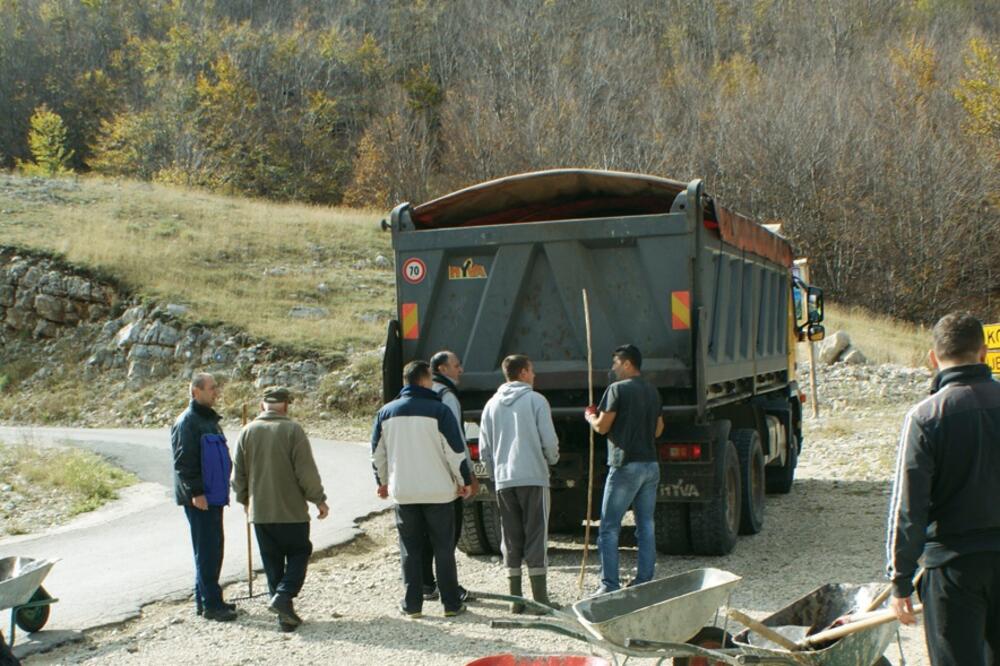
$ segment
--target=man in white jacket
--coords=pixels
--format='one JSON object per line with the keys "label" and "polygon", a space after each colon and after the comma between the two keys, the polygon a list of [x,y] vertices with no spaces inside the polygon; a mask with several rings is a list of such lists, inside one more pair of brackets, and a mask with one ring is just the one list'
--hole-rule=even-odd
{"label": "man in white jacket", "polygon": [[467,497],[470,491],[471,473],[465,457],[465,442],[452,412],[432,389],[433,380],[427,361],[413,361],[404,368],[405,385],[397,399],[384,406],[378,413],[372,433],[372,459],[379,496],[385,499],[391,495],[396,504],[396,518],[405,591],[399,610],[411,619],[422,615],[422,554],[424,539],[429,537],[432,542],[439,590],[446,617],[457,615],[466,610],[459,596],[455,558],[454,515],[452,504],[457,496]]}
{"label": "man in white jacket", "polygon": [[[559,462],[558,441],[547,400],[533,389],[535,374],[530,359],[522,355],[510,355],[502,361],[502,368],[507,381],[486,404],[481,418],[480,457],[494,483],[499,503],[503,554],[508,574],[510,595],[522,596],[522,563],[527,565],[533,599],[553,607],[547,593],[547,534],[550,505],[549,466]],[[525,611],[523,604],[512,604],[511,612],[520,613]]]}

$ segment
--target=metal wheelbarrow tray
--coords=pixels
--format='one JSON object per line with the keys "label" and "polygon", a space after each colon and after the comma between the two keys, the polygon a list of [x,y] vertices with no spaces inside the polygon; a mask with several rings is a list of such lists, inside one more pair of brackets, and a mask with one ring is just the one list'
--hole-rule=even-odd
{"label": "metal wheelbarrow tray", "polygon": [[742,578],[734,574],[714,568],[694,570],[582,600],[571,607],[580,624],[594,637],[623,647],[630,638],[672,643],[682,643],[695,636],[701,628],[710,622],[720,606],[726,605],[732,589]]}
{"label": "metal wheelbarrow tray", "polygon": [[[897,629],[896,623],[887,623],[848,635],[821,649],[803,651],[791,653],[766,642],[748,628],[734,636],[734,642],[742,654],[763,657],[784,657],[792,662],[814,666],[870,666],[879,662]],[[880,584],[857,585],[843,584],[827,584],[816,589],[762,620],[762,624],[771,628],[796,626],[806,628],[804,634],[811,635],[828,627],[841,616],[864,609],[882,588]]]}
{"label": "metal wheelbarrow tray", "polygon": [[0,610],[11,608],[10,646],[14,644],[15,636],[15,624],[30,632],[39,630],[48,619],[49,605],[57,601],[47,594],[41,584],[58,560],[43,560],[21,557],[5,557],[0,560]]}

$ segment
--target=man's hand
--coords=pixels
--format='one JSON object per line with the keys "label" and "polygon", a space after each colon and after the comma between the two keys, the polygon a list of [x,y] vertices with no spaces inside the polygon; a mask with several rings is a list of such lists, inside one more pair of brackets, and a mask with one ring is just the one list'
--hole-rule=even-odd
{"label": "man's hand", "polygon": [[584,411],[585,420],[590,421],[594,417],[598,415],[598,406],[593,404],[586,407]]}
{"label": "man's hand", "polygon": [[472,480],[470,486],[470,496],[473,497],[477,496],[480,488],[480,482],[477,476],[472,476]]}
{"label": "man's hand", "polygon": [[318,512],[318,519],[321,520],[325,519],[329,514],[329,508],[328,504],[324,501],[317,504]]}
{"label": "man's hand", "polygon": [[916,624],[916,615],[914,611],[911,597],[900,598],[898,597],[892,597],[889,607],[891,608],[899,621],[905,625],[912,625]]}
{"label": "man's hand", "polygon": [[383,499],[388,499],[388,486],[385,484],[378,486],[377,492],[377,496]]}
{"label": "man's hand", "polygon": [[200,495],[192,498],[192,503],[194,507],[200,510],[204,511],[208,511],[208,505],[207,500],[205,495]]}
{"label": "man's hand", "polygon": [[466,485],[464,486],[458,486],[458,496],[464,499],[469,499],[472,495],[471,486]]}

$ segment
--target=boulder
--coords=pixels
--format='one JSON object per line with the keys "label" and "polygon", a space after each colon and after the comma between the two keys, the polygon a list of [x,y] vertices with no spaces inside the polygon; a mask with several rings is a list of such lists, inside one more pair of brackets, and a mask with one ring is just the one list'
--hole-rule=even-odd
{"label": "boulder", "polygon": [[115,336],[115,343],[119,348],[131,346],[139,341],[141,333],[141,326],[136,322],[132,322],[121,328]]}
{"label": "boulder", "polygon": [[392,261],[384,255],[379,254],[375,257],[374,264],[377,268],[386,269],[392,268]]}
{"label": "boulder", "polygon": [[852,346],[842,352],[841,359],[842,362],[849,365],[862,365],[867,363],[867,359],[860,350]]}
{"label": "boulder", "polygon": [[844,331],[838,331],[827,337],[821,344],[819,352],[819,361],[825,364],[831,365],[837,362],[844,350],[848,348],[851,343],[849,335]]}
{"label": "boulder", "polygon": [[0,283],[0,307],[12,307],[15,303],[16,291],[13,285]]}
{"label": "boulder", "polygon": [[292,318],[307,319],[320,319],[328,317],[330,313],[328,309],[321,307],[314,307],[298,305],[291,308],[288,313],[288,316]]}
{"label": "boulder", "polygon": [[178,341],[180,337],[180,333],[173,327],[161,321],[155,321],[144,328],[140,337],[140,341],[144,344],[152,344],[173,347]]}

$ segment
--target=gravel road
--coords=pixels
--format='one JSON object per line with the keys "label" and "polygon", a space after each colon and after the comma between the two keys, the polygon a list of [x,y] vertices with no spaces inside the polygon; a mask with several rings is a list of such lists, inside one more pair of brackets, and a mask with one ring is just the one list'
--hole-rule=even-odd
{"label": "gravel road", "polygon": [[[401,595],[398,554],[390,512],[364,522],[364,535],[348,545],[315,558],[297,607],[307,623],[294,634],[279,634],[261,599],[242,603],[238,622],[220,625],[196,618],[190,601],[161,602],[147,607],[139,620],[89,632],[83,642],[28,659],[26,664],[254,664],[258,663],[366,665],[382,663],[436,666],[463,664],[477,657],[504,652],[534,653],[585,652],[583,644],[543,631],[489,629],[489,619],[508,617],[502,604],[490,602],[473,603],[465,616],[446,620],[438,602],[427,602],[423,620],[401,618],[395,608]],[[796,484],[789,496],[768,496],[763,533],[741,538],[733,554],[725,557],[659,557],[656,573],[663,576],[705,566],[727,569],[744,577],[731,604],[759,618],[826,582],[870,582],[883,580],[885,518],[897,436],[905,409],[925,393],[928,373],[887,366],[860,366],[826,371],[821,376],[823,414],[806,420],[806,436]],[[556,535],[552,538],[550,585],[553,598],[564,603],[577,599],[577,578],[582,552],[582,539]],[[504,575],[498,560],[489,557],[471,558],[459,553],[460,580],[471,590],[503,591]],[[905,664],[923,666],[928,663],[920,629],[900,632]],[[592,549],[585,590],[597,587],[596,559]],[[892,644],[886,654],[893,664],[900,664],[899,648]],[[635,551],[623,552],[622,566],[635,567]],[[228,588],[228,596],[245,595],[245,585]]]}

